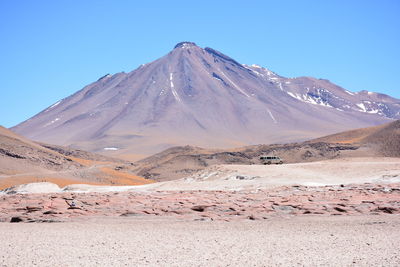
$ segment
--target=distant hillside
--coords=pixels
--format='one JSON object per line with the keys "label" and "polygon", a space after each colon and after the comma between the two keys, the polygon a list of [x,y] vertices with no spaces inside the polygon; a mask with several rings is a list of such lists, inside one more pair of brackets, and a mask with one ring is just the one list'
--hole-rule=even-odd
{"label": "distant hillside", "polygon": [[0,174],[13,174],[23,172],[31,172],[35,170],[58,170],[77,169],[83,165],[55,151],[51,150],[18,135],[5,128],[0,126],[0,155],[1,159],[0,164]]}
{"label": "distant hillside", "polygon": [[266,145],[258,145],[226,150],[213,150],[196,147],[187,146],[183,147],[174,147],[137,162],[137,166],[134,171],[141,176],[160,181],[173,180],[187,176],[205,168],[211,165],[224,164],[261,164],[259,160],[260,155],[275,155],[283,158],[285,163],[289,163],[308,162],[343,157],[362,157],[381,156],[400,157],[400,120],[390,123],[378,126],[353,130],[331,135],[301,143]]}
{"label": "distant hillside", "polygon": [[310,141],[311,143],[314,142],[339,143],[346,144],[359,144],[374,150],[379,154],[383,156],[400,157],[400,120],[378,126],[353,130],[335,134],[320,138]]}
{"label": "distant hillside", "polygon": [[103,155],[90,152],[78,149],[75,149],[67,147],[57,145],[41,143],[38,142],[39,145],[43,147],[51,150],[61,154],[70,158],[76,158],[94,161],[111,162],[122,163],[126,163],[124,160]]}
{"label": "distant hillside", "polygon": [[159,181],[173,180],[188,176],[209,166],[221,164],[261,164],[259,159],[260,155],[277,155],[284,159],[284,163],[308,162],[320,160],[336,158],[340,156],[342,152],[351,152],[358,149],[359,146],[344,144],[331,144],[320,142],[322,143],[300,143],[276,145],[261,145],[251,146],[228,150],[209,150],[201,148],[187,146],[171,148],[140,161],[136,162],[137,167],[133,170],[136,174],[147,178]]}
{"label": "distant hillside", "polygon": [[129,172],[131,164],[120,160],[80,150],[76,150],[59,146],[44,144],[39,144],[20,136],[5,128],[0,126],[0,189],[20,184],[46,181],[55,183],[61,186],[72,184],[83,184],[126,185],[146,184],[152,181],[137,176]]}

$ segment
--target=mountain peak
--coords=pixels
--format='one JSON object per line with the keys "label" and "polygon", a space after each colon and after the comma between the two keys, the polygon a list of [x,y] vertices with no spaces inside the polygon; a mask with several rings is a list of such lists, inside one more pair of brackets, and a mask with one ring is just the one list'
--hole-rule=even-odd
{"label": "mountain peak", "polygon": [[168,54],[133,71],[104,77],[72,95],[57,102],[34,117],[13,128],[14,131],[34,140],[63,145],[72,145],[86,150],[127,155],[138,154],[149,154],[171,146],[186,144],[211,147],[232,147],[238,144],[277,143],[302,140],[351,128],[377,124],[393,119],[400,119],[400,100],[379,95],[355,94],[329,82],[307,77],[288,79],[265,68],[243,65],[227,55],[208,47],[203,49],[192,42],[180,42]]}
{"label": "mountain peak", "polygon": [[192,42],[185,41],[183,42],[179,42],[179,43],[175,45],[174,49],[179,48],[184,48],[197,47],[196,43]]}

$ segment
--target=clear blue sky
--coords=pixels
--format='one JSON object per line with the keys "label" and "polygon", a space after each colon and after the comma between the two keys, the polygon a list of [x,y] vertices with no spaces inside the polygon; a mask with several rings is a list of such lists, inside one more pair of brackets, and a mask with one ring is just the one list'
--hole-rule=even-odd
{"label": "clear blue sky", "polygon": [[299,0],[229,1],[124,1],[120,0],[98,1],[65,0],[37,1],[1,0],[0,5],[0,80],[1,100],[0,104],[1,124],[9,128],[32,116],[58,100],[70,95],[105,74],[133,70],[141,64],[153,61],[169,52],[178,41],[193,41],[203,47],[207,46],[218,50],[245,64],[259,64],[287,77],[306,76],[325,78],[351,91],[367,90],[381,92],[400,98],[399,78],[400,72],[400,0],[361,0],[303,1]]}

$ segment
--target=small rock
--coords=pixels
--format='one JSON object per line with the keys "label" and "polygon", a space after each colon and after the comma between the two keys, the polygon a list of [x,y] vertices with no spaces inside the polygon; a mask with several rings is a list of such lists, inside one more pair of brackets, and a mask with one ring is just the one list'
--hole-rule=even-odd
{"label": "small rock", "polygon": [[147,210],[143,210],[142,212],[146,214],[151,214],[154,212]]}
{"label": "small rock", "polygon": [[77,209],[81,210],[81,208],[79,207],[74,206],[71,206],[67,208],[70,209]]}
{"label": "small rock", "polygon": [[28,206],[26,208],[27,212],[32,212],[39,211],[43,208],[42,207]]}
{"label": "small rock", "polygon": [[16,223],[21,222],[24,220],[20,217],[12,217],[10,221],[12,223]]}
{"label": "small rock", "polygon": [[204,205],[195,205],[197,206],[193,206],[191,209],[195,211],[202,212],[204,212],[208,206]]}
{"label": "small rock", "polygon": [[50,214],[60,214],[58,212],[51,210],[43,212],[43,214],[47,215]]}
{"label": "small rock", "polygon": [[344,209],[339,207],[334,207],[335,210],[341,212],[348,212]]}
{"label": "small rock", "polygon": [[122,213],[120,216],[124,217],[139,216],[140,214],[133,212],[124,212],[126,213]]}
{"label": "small rock", "polygon": [[251,215],[247,217],[249,218],[247,219],[252,220],[256,220],[256,217],[253,215]]}
{"label": "small rock", "polygon": [[364,201],[366,200],[360,202],[365,203],[375,204],[375,201]]}
{"label": "small rock", "polygon": [[393,214],[396,209],[392,207],[379,207],[374,210],[375,211],[381,211],[385,213]]}

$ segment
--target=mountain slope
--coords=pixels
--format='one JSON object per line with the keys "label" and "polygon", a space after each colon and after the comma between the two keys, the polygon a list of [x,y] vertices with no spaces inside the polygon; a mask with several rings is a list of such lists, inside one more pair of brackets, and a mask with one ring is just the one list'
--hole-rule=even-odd
{"label": "mountain slope", "polygon": [[290,79],[278,75],[269,70],[255,65],[251,66],[243,65],[231,58],[211,48],[201,48],[190,42],[184,42],[176,45],[172,51],[156,61],[146,64],[131,72],[105,76],[72,95],[56,103],[32,118],[12,128],[16,132],[34,140],[63,145],[69,145],[91,151],[100,152],[107,152],[113,155],[124,155],[128,158],[135,154],[148,155],[172,146],[187,144],[208,147],[234,147],[251,144],[295,141],[309,139],[334,132],[379,124],[400,117],[400,101],[385,95],[367,92],[352,93],[327,81],[308,77]]}
{"label": "mountain slope", "polygon": [[300,143],[249,146],[232,149],[222,150],[213,149],[213,150],[196,147],[173,147],[144,159],[137,162],[135,171],[138,175],[160,181],[171,180],[177,179],[191,175],[210,166],[224,164],[242,164],[244,165],[261,164],[259,159],[260,155],[276,155],[283,159],[285,164],[292,163],[311,162],[337,158],[360,157],[400,157],[400,120],[397,121],[373,127],[358,129],[339,133]]}
{"label": "mountain slope", "polygon": [[21,172],[30,172],[50,169],[51,170],[74,169],[78,169],[81,165],[58,153],[49,149],[43,147],[14,133],[3,127],[0,127],[0,174],[13,174]]}
{"label": "mountain slope", "polygon": [[369,147],[383,156],[396,157],[400,157],[400,120],[398,120],[393,122],[378,126],[354,130],[335,134],[320,138],[310,141],[311,142],[326,142],[331,143],[354,144],[360,144]]}
{"label": "mountain slope", "polygon": [[38,144],[16,134],[5,128],[0,126],[0,189],[6,188],[12,186],[26,183],[42,181],[48,181],[63,186],[71,184],[101,184],[110,185],[114,184],[123,185],[131,185],[151,183],[151,181],[134,175],[126,171],[131,164],[115,159],[79,150],[75,150],[47,144]]}

